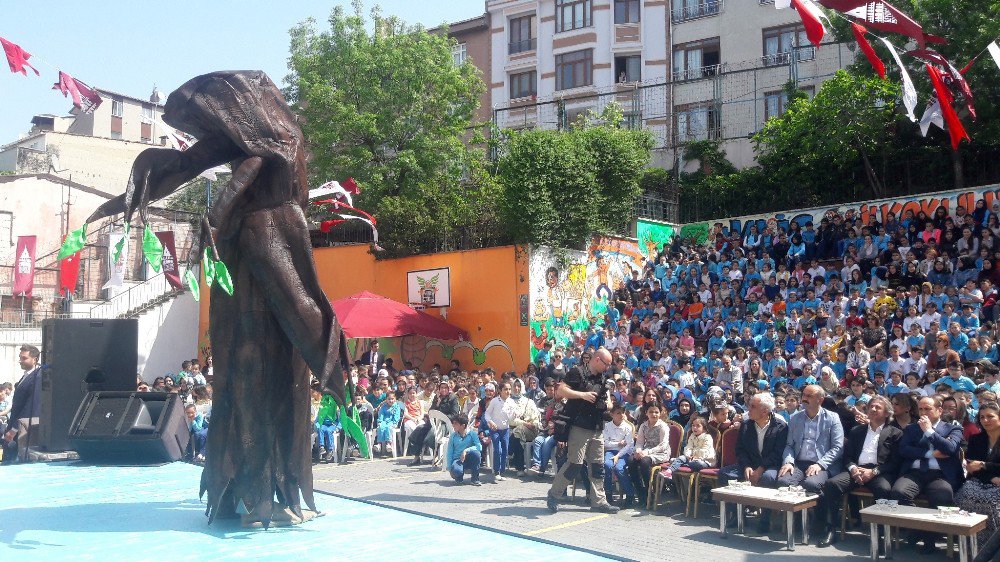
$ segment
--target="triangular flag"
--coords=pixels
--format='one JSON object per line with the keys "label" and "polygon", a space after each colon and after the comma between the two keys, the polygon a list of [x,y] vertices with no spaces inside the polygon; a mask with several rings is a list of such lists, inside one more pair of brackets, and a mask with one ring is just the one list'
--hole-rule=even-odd
{"label": "triangular flag", "polygon": [[8,41],[0,36],[0,43],[5,53],[11,72],[26,75],[25,67],[31,68],[35,72],[36,76],[40,75],[39,71],[29,63],[27,62],[31,55],[25,51],[18,45]]}
{"label": "triangular flag", "polygon": [[971,142],[970,138],[952,106],[953,97],[944,82],[940,73],[934,66],[927,64],[926,66],[939,101],[941,109],[951,140],[953,150],[957,150],[960,143],[963,138]]}
{"label": "triangular flag", "polygon": [[82,227],[69,233],[63,243],[58,254],[58,259],[63,260],[85,248],[87,224],[85,223]]}
{"label": "triangular flag", "polygon": [[144,229],[142,245],[143,252],[147,260],[154,271],[158,273],[161,271],[161,267],[163,255],[163,245],[147,224]]}
{"label": "triangular flag", "polygon": [[184,274],[183,278],[195,301],[200,301],[200,284],[198,278],[193,272],[191,268],[188,268]]}
{"label": "triangular flag", "polygon": [[340,184],[345,188],[348,193],[356,195],[360,193],[360,189],[353,178],[354,177],[348,177],[345,181]]}
{"label": "triangular flag", "polygon": [[214,274],[219,286],[230,296],[233,294],[234,288],[233,282],[227,267],[222,261],[214,261]]}
{"label": "triangular flag", "polygon": [[215,278],[215,262],[209,255],[209,250],[207,247],[203,253],[202,267],[203,269],[207,286],[211,287],[213,285]]}
{"label": "triangular flag", "polygon": [[1000,67],[1000,45],[995,41],[988,44],[987,48],[999,69]]}
{"label": "triangular flag", "polygon": [[59,289],[68,293],[73,293],[77,285],[80,267],[80,262],[81,252],[77,252],[59,261]]}
{"label": "triangular flag", "polygon": [[934,124],[944,131],[944,121],[941,112],[940,105],[936,97],[931,104],[926,107],[919,123],[922,136],[926,137],[931,124]]}
{"label": "triangular flag", "polygon": [[52,88],[60,91],[66,96],[70,96],[73,101],[73,105],[81,110],[85,113],[93,113],[102,102],[100,95],[86,84],[81,81],[76,79],[64,72],[59,71],[59,79]]}
{"label": "triangular flag", "polygon": [[807,37],[814,46],[819,46],[825,34],[825,29],[821,20],[826,18],[819,8],[810,0],[791,0],[791,4],[798,12],[806,30]]}
{"label": "triangular flag", "polygon": [[859,24],[852,22],[851,25],[854,36],[861,50],[865,54],[872,66],[881,78],[885,79],[886,75],[885,70],[885,65],[877,55],[873,48],[865,36],[867,29]]}
{"label": "triangular flag", "polygon": [[884,43],[896,62],[900,70],[902,80],[903,98],[903,103],[907,110],[907,115],[913,123],[917,121],[914,111],[918,102],[916,90],[906,68],[893,44],[886,39],[880,37],[879,39]]}
{"label": "triangular flag", "polygon": [[116,264],[119,260],[119,257],[124,247],[128,243],[128,239],[130,230],[130,223],[126,221],[124,224],[124,234],[114,247],[112,256],[113,256],[112,262]]}
{"label": "triangular flag", "polygon": [[[949,92],[957,86],[957,90],[961,95],[961,100],[968,110],[973,120],[977,119],[977,115],[973,104],[974,98],[972,91],[961,71],[957,69],[941,54],[931,49],[911,50],[907,54],[930,63],[938,64],[951,78],[953,82],[949,84]],[[954,97],[949,98],[954,101]],[[942,80],[945,78],[941,75]]]}

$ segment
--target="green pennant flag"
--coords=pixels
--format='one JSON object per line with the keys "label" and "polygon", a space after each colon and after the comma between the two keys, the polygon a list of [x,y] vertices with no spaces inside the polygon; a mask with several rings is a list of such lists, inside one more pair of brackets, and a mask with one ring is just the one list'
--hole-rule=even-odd
{"label": "green pennant flag", "polygon": [[61,247],[58,256],[58,260],[62,260],[70,256],[83,249],[86,241],[86,236],[87,224],[85,223],[81,228],[73,231],[68,234]]}
{"label": "green pennant flag", "polygon": [[210,288],[213,284],[215,279],[215,262],[209,255],[209,249],[206,247],[203,253],[202,267],[204,271],[206,283]]}
{"label": "green pennant flag", "polygon": [[232,296],[234,289],[233,281],[226,265],[221,261],[215,261],[213,266],[215,278],[219,285],[228,295]]}
{"label": "green pennant flag", "polygon": [[158,273],[161,271],[163,252],[163,245],[150,228],[149,225],[145,225],[143,236],[142,246],[143,252],[147,260],[154,271]]}
{"label": "green pennant flag", "polygon": [[114,248],[113,255],[112,263],[118,263],[119,257],[125,246],[128,242],[128,238],[130,230],[130,222],[125,222],[125,227],[124,234],[120,240],[116,244]]}
{"label": "green pennant flag", "polygon": [[[353,406],[353,401],[352,391],[348,383],[346,391],[347,402],[351,405],[352,415],[341,415],[341,423],[347,434],[354,439],[358,446],[359,450],[364,458],[371,458],[367,439],[361,425],[359,413],[357,407]],[[333,397],[330,397],[331,402]]]}
{"label": "green pennant flag", "polygon": [[200,284],[197,277],[189,267],[184,275],[184,280],[192,294],[193,298],[198,302],[200,299]]}

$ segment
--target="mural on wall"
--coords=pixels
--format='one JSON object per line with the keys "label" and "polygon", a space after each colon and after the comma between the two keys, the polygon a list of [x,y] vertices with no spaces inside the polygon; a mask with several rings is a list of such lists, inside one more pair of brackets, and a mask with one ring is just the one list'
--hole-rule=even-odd
{"label": "mural on wall", "polygon": [[422,336],[412,335],[399,338],[399,353],[404,365],[408,361],[416,368],[427,373],[436,362],[442,364],[443,368],[447,368],[447,363],[454,359],[459,359],[463,369],[478,369],[489,361],[491,365],[498,365],[509,364],[512,370],[516,368],[514,362],[513,353],[509,345],[501,339],[493,339],[487,342],[480,348],[467,341],[451,343],[435,339],[429,339]]}
{"label": "mural on wall", "polygon": [[[631,277],[632,271],[641,271],[648,260],[636,239],[597,236],[592,239],[587,252],[567,251],[557,256],[550,248],[533,247],[529,262],[529,284],[531,304],[530,333],[530,350],[532,361],[547,339],[557,345],[566,346],[573,342],[574,334],[586,331],[592,324],[602,326],[615,289]],[[653,235],[653,240],[659,240],[663,235],[662,230]]]}
{"label": "mural on wall", "polygon": [[993,203],[1000,200],[1000,186],[993,185],[974,189],[945,191],[909,197],[891,198],[841,205],[789,211],[777,213],[733,217],[722,220],[688,224],[681,227],[679,235],[683,238],[695,237],[700,244],[712,239],[719,227],[726,233],[735,231],[746,237],[753,225],[762,231],[767,226],[787,232],[790,224],[796,221],[801,227],[811,221],[817,228],[822,219],[838,213],[844,216],[859,217],[865,224],[872,215],[881,224],[891,212],[898,220],[911,213],[915,216],[921,212],[931,217],[938,207],[944,207],[952,216],[960,206],[969,212],[973,210],[977,201],[984,198],[987,208],[992,208]]}
{"label": "mural on wall", "polygon": [[674,228],[670,225],[662,223],[643,220],[639,219],[636,224],[636,232],[639,248],[645,252],[645,257],[651,261],[655,260],[656,256],[662,249],[665,244],[669,244],[674,234]]}

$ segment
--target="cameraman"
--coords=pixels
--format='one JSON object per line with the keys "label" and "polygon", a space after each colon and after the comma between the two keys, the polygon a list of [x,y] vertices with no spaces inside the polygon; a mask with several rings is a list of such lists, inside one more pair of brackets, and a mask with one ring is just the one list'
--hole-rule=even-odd
{"label": "cameraman", "polygon": [[[558,509],[559,498],[564,495],[567,485],[575,480],[587,483],[592,501],[592,511],[616,514],[620,509],[608,503],[603,489],[604,455],[603,431],[604,413],[610,410],[610,393],[605,385],[604,374],[612,364],[612,356],[606,348],[600,346],[589,361],[585,360],[568,371],[565,380],[558,383],[556,389],[556,398],[568,400],[563,414],[556,422],[556,440],[567,443],[567,461],[557,474],[547,495],[547,506],[554,514]],[[588,479],[587,464],[591,470]]]}

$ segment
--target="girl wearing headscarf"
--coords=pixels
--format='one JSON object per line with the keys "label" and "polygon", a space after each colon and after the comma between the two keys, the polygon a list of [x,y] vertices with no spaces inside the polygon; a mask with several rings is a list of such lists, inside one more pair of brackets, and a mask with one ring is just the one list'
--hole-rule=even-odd
{"label": "girl wearing headscarf", "polygon": [[510,400],[515,406],[514,415],[510,418],[511,435],[513,439],[511,444],[512,454],[511,466],[517,471],[517,476],[522,478],[525,474],[525,460],[524,449],[526,445],[532,444],[540,429],[540,413],[534,401],[524,393],[524,382],[516,378],[511,380],[512,388]]}

